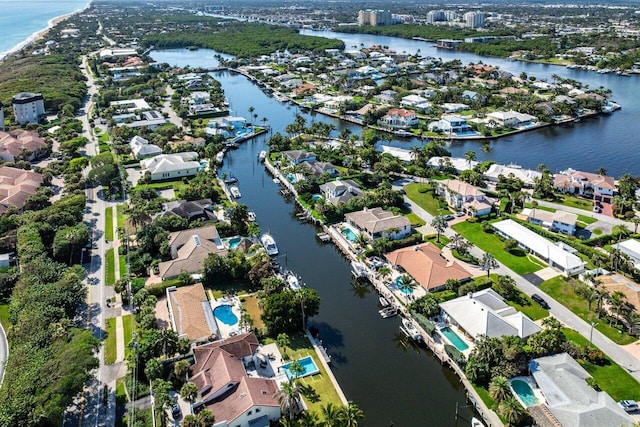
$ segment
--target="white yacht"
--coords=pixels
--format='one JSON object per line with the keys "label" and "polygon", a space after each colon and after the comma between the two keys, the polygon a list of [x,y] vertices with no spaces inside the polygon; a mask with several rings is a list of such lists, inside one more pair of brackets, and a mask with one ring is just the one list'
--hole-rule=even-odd
{"label": "white yacht", "polygon": [[275,241],[272,236],[268,234],[264,234],[261,238],[261,242],[265,249],[267,254],[271,256],[273,256],[278,255],[279,251]]}
{"label": "white yacht", "polygon": [[266,158],[267,154],[268,153],[264,150],[260,151],[260,152],[258,156],[258,160],[261,162],[264,162]]}
{"label": "white yacht", "polygon": [[237,199],[240,198],[241,198],[241,194],[237,186],[231,186],[229,189],[230,192],[233,197]]}
{"label": "white yacht", "polygon": [[422,341],[423,337],[411,320],[406,318],[402,318],[402,325],[399,327],[406,336],[413,339],[416,341]]}

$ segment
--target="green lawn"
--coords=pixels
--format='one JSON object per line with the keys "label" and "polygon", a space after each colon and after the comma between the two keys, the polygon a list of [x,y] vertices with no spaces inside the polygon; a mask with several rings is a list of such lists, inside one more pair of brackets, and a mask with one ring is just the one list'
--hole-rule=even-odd
{"label": "green lawn", "polygon": [[118,229],[120,229],[124,230],[125,225],[128,215],[125,215],[124,210],[125,212],[125,206],[124,204],[120,204],[118,205],[117,206],[117,225]]}
{"label": "green lawn", "polygon": [[124,255],[119,255],[119,277],[122,278],[126,276],[127,272],[126,260],[126,256]]}
{"label": "green lawn", "polygon": [[116,317],[106,319],[106,334],[104,356],[104,364],[111,364],[115,363],[117,355],[116,327]]}
{"label": "green lawn", "polygon": [[253,327],[260,330],[264,330],[265,326],[261,318],[262,310],[259,305],[259,298],[255,295],[252,294],[241,297],[245,300],[241,303],[243,307],[251,317],[253,321]]}
{"label": "green lawn", "polygon": [[321,407],[329,403],[339,408],[344,406],[338,394],[326,372],[325,367],[321,364],[315,351],[305,335],[298,334],[290,337],[290,345],[286,349],[278,348],[284,357],[288,356],[289,360],[298,360],[310,355],[312,356],[316,365],[319,369],[321,373],[298,379],[302,384],[313,387],[320,398],[318,402],[313,402],[306,398],[304,399],[310,411],[316,412],[321,417]]}
{"label": "green lawn", "polygon": [[[428,185],[423,183],[411,183],[404,187],[407,196],[415,203],[424,209],[432,215],[445,214],[451,213],[444,203],[442,203],[436,198]],[[420,192],[419,189],[428,189],[424,192]]]}
{"label": "green lawn", "polygon": [[105,237],[107,241],[111,241],[111,243],[114,239],[113,220],[113,207],[109,207],[105,209]]}
{"label": "green lawn", "polygon": [[8,302],[1,302],[0,305],[0,323],[5,331],[6,332],[9,328],[11,326],[11,322],[9,320],[9,306]]}
{"label": "green lawn", "polygon": [[[600,388],[611,396],[616,401],[628,399],[636,400],[640,400],[640,384],[623,368],[618,365],[606,356],[609,364],[604,366],[598,366],[585,361],[579,361],[580,365],[592,376]],[[588,340],[575,331],[565,328],[563,331],[567,339],[583,346],[588,345]]]}
{"label": "green lawn", "polygon": [[431,242],[432,243],[440,249],[441,249],[448,244],[449,244],[449,240],[450,241],[448,237],[442,234],[440,235],[439,242],[438,241],[437,233],[433,235],[430,235],[426,237],[425,236],[425,241]]}
{"label": "green lawn", "polygon": [[101,143],[107,143],[109,140],[109,133],[107,132],[101,133],[98,139],[98,142]]}
{"label": "green lawn", "polygon": [[597,219],[592,217],[580,214],[578,216],[578,221],[586,224],[589,225],[594,223],[597,222]]}
{"label": "green lawn", "polygon": [[133,332],[137,327],[137,323],[133,314],[122,316],[123,324],[123,331],[125,350],[125,359],[126,359],[130,351],[128,347],[128,343],[132,342],[133,336]]}
{"label": "green lawn", "polygon": [[125,380],[123,376],[122,378],[118,378],[116,382],[116,404],[119,405],[125,405],[128,401],[128,400],[125,389]]}
{"label": "green lawn", "polygon": [[414,227],[418,227],[422,226],[426,224],[426,222],[419,217],[414,213],[409,213],[405,215],[409,220],[412,226]]}
{"label": "green lawn", "polygon": [[[561,303],[568,308],[575,314],[588,323],[594,320],[597,322],[595,328],[617,344],[624,345],[634,342],[638,339],[631,336],[624,332],[619,334],[619,330],[611,326],[604,320],[597,320],[594,311],[588,311],[588,303],[581,296],[577,295],[572,285],[564,280],[563,277],[559,276],[544,282],[540,285],[540,289],[549,294],[552,298]],[[595,308],[595,301],[592,305],[592,310]],[[624,327],[620,326],[623,331]]]}
{"label": "green lawn", "polygon": [[504,250],[504,242],[494,233],[488,233],[484,232],[480,223],[473,223],[466,221],[453,225],[452,228],[466,239],[484,251],[492,254],[496,259],[519,275],[529,274],[539,270],[543,267],[542,266],[529,260],[525,253],[521,256],[514,255]]}
{"label": "green lawn", "polygon": [[538,320],[546,317],[549,315],[549,311],[545,309],[536,303],[528,296],[520,291],[516,289],[518,294],[514,301],[506,300],[505,298],[505,302],[511,306],[522,312],[533,320]]}
{"label": "green lawn", "polygon": [[564,195],[555,202],[567,206],[588,211],[592,211],[593,207],[593,202],[589,200],[582,199],[566,195]]}
{"label": "green lawn", "polygon": [[114,249],[112,248],[106,252],[105,269],[105,281],[108,286],[113,286],[115,283],[115,268]]}

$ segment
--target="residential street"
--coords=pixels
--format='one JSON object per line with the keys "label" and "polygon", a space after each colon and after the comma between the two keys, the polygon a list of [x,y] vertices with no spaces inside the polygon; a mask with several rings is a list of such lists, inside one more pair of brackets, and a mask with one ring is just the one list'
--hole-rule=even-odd
{"label": "residential street", "polygon": [[[621,347],[613,342],[608,338],[594,328],[592,331],[591,325],[584,321],[561,304],[553,299],[528,280],[512,271],[503,265],[499,263],[499,268],[491,271],[498,274],[511,276],[516,281],[518,288],[528,295],[536,293],[543,297],[548,303],[551,308],[549,312],[568,327],[574,329],[587,339],[589,339],[592,333],[592,342],[618,364],[629,372],[636,380],[640,381],[640,361]],[[405,203],[409,205],[414,213],[424,220],[427,224],[431,223],[433,216],[404,196]],[[484,252],[473,245],[469,252],[480,260]],[[448,227],[444,234],[450,238],[457,233]],[[619,221],[619,220],[608,217],[613,221]]]}
{"label": "residential street", "polygon": [[5,332],[1,324],[0,327],[0,388],[4,379],[5,367],[6,361],[8,357],[8,343]]}

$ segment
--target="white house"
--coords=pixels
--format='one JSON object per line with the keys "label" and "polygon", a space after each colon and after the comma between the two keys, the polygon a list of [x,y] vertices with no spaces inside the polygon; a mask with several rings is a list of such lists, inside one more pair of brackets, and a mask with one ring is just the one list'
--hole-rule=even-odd
{"label": "white house", "polygon": [[593,196],[594,200],[605,202],[611,202],[616,188],[614,178],[610,176],[596,174],[569,169],[554,175],[554,187],[559,190],[567,193],[583,195],[588,197]]}
{"label": "white house", "polygon": [[394,108],[389,110],[385,116],[381,118],[380,122],[384,125],[393,128],[409,128],[418,124],[419,121],[414,111],[403,109]]}
{"label": "white house", "polygon": [[495,111],[487,114],[486,117],[489,120],[493,120],[501,126],[507,128],[515,128],[526,125],[531,124],[537,121],[536,117],[528,114],[516,112],[517,111]]}
{"label": "white house", "polygon": [[460,103],[443,103],[441,106],[445,113],[454,113],[466,110],[470,109],[468,108],[470,107],[466,104]]}
{"label": "white house", "polygon": [[534,254],[540,258],[547,261],[550,266],[558,269],[567,276],[572,276],[580,273],[584,270],[585,262],[580,258],[571,252],[575,250],[564,245],[557,245],[525,227],[510,219],[492,224],[497,233],[504,237],[516,240],[520,247]]}
{"label": "white house", "polygon": [[458,173],[462,173],[463,171],[472,169],[480,163],[477,161],[469,161],[463,158],[451,157],[445,157],[435,156],[428,159],[427,165],[431,167],[436,168],[442,169],[449,166],[454,168]]}
{"label": "white house", "polygon": [[538,171],[529,169],[524,169],[517,165],[509,164],[511,165],[492,164],[483,174],[483,178],[489,181],[498,182],[501,175],[507,178],[515,178],[519,179],[524,183],[525,187],[534,187],[536,178],[541,179],[542,173]]}
{"label": "white house", "polygon": [[348,203],[348,201],[357,196],[361,196],[364,193],[358,184],[351,180],[334,180],[336,181],[331,181],[324,184],[320,185],[320,191],[324,194],[326,201],[334,205],[338,205],[338,203]]}
{"label": "white house", "polygon": [[38,93],[21,92],[15,95],[12,99],[12,104],[15,117],[17,124],[24,125],[30,123],[38,123],[41,117],[45,114],[44,101],[43,96]]}
{"label": "white house", "polygon": [[153,181],[158,180],[162,180],[195,175],[199,172],[200,164],[197,160],[199,155],[195,152],[182,152],[184,153],[164,154],[141,160],[140,164],[143,172],[149,172]]}
{"label": "white house", "polygon": [[380,206],[372,209],[365,208],[361,211],[353,212],[345,214],[345,219],[347,223],[361,232],[365,233],[371,240],[384,237],[393,240],[404,238],[411,233],[411,225],[409,219],[402,215],[397,215],[391,212],[383,210]]}
{"label": "white house", "polygon": [[456,179],[452,180],[447,180],[437,181],[436,193],[440,195],[444,196],[449,206],[455,210],[463,210],[469,213],[473,216],[484,216],[490,214],[493,205],[492,200],[486,197],[484,193],[476,187],[472,185]]}
{"label": "white house", "polygon": [[521,214],[527,217],[527,221],[534,224],[539,225],[554,231],[569,235],[575,235],[576,229],[577,215],[572,213],[559,210],[555,212],[551,212],[540,209],[534,209],[524,208]]}
{"label": "white house", "polygon": [[613,245],[613,248],[628,256],[634,264],[635,269],[640,269],[640,242],[634,239],[628,239]]}
{"label": "white house", "polygon": [[132,154],[135,159],[142,159],[155,156],[162,154],[162,149],[158,146],[154,144],[149,144],[149,141],[137,135],[130,140],[130,146]]}
{"label": "white house", "polygon": [[446,115],[442,116],[440,120],[429,123],[428,127],[429,131],[439,131],[447,133],[462,133],[467,132],[471,129],[467,123],[465,118],[455,115]]}
{"label": "white house", "polygon": [[403,97],[400,103],[401,106],[406,107],[411,107],[419,109],[431,109],[431,103],[427,99],[422,97],[418,95],[413,94]]}

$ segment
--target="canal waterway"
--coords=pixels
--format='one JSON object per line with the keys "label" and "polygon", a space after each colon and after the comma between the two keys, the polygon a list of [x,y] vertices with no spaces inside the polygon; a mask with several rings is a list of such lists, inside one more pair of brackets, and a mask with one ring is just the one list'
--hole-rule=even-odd
{"label": "canal waterway", "polygon": [[[316,229],[308,223],[301,223],[296,219],[294,201],[284,199],[263,166],[257,162],[257,155],[266,145],[269,133],[241,145],[239,149],[228,152],[221,170],[237,177],[242,197],[240,201],[256,213],[260,227],[274,236],[280,249],[279,261],[300,275],[308,286],[317,290],[321,297],[320,313],[311,320],[309,326],[317,326],[324,344],[332,358],[332,369],[348,399],[355,401],[366,414],[366,426],[440,426],[447,427],[455,425],[456,404],[460,405],[458,424],[462,426],[469,425],[472,414],[466,406],[464,388],[451,370],[442,366],[428,351],[417,348],[399,331],[400,319],[382,319],[377,312],[377,295],[367,286],[353,286],[348,260],[331,244],[323,244],[316,240]],[[262,92],[259,87],[240,75],[227,72],[213,74],[221,83],[234,114],[249,117],[248,108],[254,106],[258,124],[266,116],[274,131],[283,133],[286,125],[293,122],[296,108],[279,103]],[[216,66],[210,51],[153,51],[154,60],[182,66]],[[302,113],[308,123],[314,120],[330,121],[337,125],[337,121],[321,116]]]}

